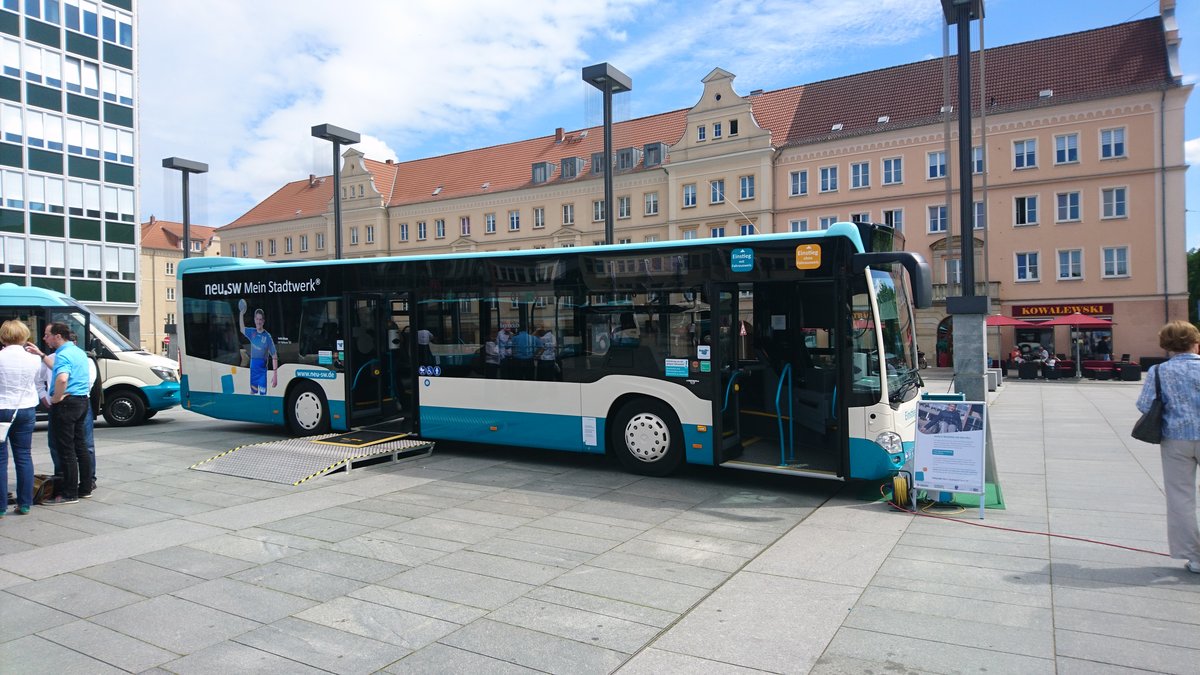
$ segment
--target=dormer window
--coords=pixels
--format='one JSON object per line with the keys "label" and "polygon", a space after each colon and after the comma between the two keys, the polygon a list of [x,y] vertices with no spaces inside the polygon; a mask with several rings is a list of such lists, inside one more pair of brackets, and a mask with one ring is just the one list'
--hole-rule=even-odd
{"label": "dormer window", "polygon": [[622,171],[632,170],[636,165],[639,159],[639,150],[631,147],[618,150],[616,154],[616,162],[617,170]]}
{"label": "dormer window", "polygon": [[665,144],[660,142],[646,144],[643,149],[644,155],[644,165],[647,167],[657,166],[662,164],[665,156]]}
{"label": "dormer window", "polygon": [[547,182],[552,171],[552,165],[547,162],[539,162],[532,165],[532,182],[538,184]]}
{"label": "dormer window", "polygon": [[593,153],[591,158],[592,164],[592,173],[599,175],[603,175],[605,172],[604,152]]}
{"label": "dormer window", "polygon": [[576,178],[580,174],[582,167],[582,160],[578,157],[570,157],[562,159],[561,164],[560,176],[563,180]]}

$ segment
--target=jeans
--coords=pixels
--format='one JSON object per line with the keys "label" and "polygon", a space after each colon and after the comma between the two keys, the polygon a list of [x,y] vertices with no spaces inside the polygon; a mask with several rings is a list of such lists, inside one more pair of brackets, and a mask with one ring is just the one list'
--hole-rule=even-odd
{"label": "jeans", "polygon": [[[8,490],[8,455],[10,447],[16,472],[17,502],[19,507],[29,508],[32,504],[33,494],[34,468],[31,453],[32,437],[36,419],[36,407],[17,410],[0,410],[0,420],[6,420],[12,417],[13,423],[9,430],[7,440],[0,445],[3,456],[0,472],[0,496],[7,501]],[[7,511],[6,501],[0,513]]]}
{"label": "jeans", "polygon": [[86,442],[86,417],[90,404],[87,396],[72,396],[65,398],[51,407],[51,428],[57,448],[63,479],[63,496],[69,499],[75,499],[81,494],[86,495],[91,493],[91,461]]}
{"label": "jeans", "polygon": [[[94,484],[96,480],[96,468],[94,434],[94,413],[89,403],[85,420],[85,437],[91,464],[91,480]],[[54,468],[54,476],[64,476],[62,472],[51,418],[47,430],[47,444]]]}

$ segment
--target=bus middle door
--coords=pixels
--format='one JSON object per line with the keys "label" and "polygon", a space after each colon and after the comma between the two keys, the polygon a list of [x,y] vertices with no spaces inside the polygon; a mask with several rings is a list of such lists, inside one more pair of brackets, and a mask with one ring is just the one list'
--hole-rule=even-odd
{"label": "bus middle door", "polygon": [[391,307],[380,294],[348,294],[346,298],[345,363],[348,426],[352,428],[376,422],[384,415],[388,389],[386,385],[391,379],[385,359],[387,355],[387,332],[385,322],[385,311]]}
{"label": "bus middle door", "polygon": [[716,445],[717,461],[721,462],[739,454],[741,444],[740,407],[741,371],[739,366],[738,337],[735,333],[738,322],[738,308],[739,292],[737,284],[719,284],[712,287],[711,306],[712,310],[709,325],[701,336],[701,344],[709,344],[712,351],[712,358],[719,375],[719,385],[714,402],[714,416],[718,441]]}

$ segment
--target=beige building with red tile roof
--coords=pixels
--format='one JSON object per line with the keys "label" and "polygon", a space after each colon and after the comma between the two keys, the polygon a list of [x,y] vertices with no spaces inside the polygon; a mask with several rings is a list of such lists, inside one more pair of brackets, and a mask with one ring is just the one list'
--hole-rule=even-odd
{"label": "beige building with red tile roof", "polygon": [[[166,326],[175,324],[177,315],[175,270],[178,262],[183,259],[183,225],[177,222],[158,220],[152,215],[149,221],[141,225],[140,276],[139,282],[141,302],[139,308],[141,331],[139,337],[141,347],[152,352],[165,352]],[[221,238],[214,227],[190,224],[189,236],[192,256],[221,255]]]}
{"label": "beige building with red tile roof", "polygon": [[[1115,320],[1112,335],[1115,354],[1158,355],[1155,330],[1167,318],[1186,317],[1184,190],[1184,108],[1192,87],[1181,82],[1173,1],[1162,0],[1163,16],[986,50],[986,91],[979,92],[978,52],[973,55],[975,196],[976,277],[994,312],[1036,321],[1076,309]],[[943,60],[935,59],[768,92],[737,93],[733,75],[717,67],[703,79],[703,93],[694,107],[614,124],[613,174],[616,243],[821,229],[838,220],[866,219],[893,224],[904,232],[908,249],[923,253],[933,266],[937,306],[919,313],[919,341],[934,362],[949,363],[949,323],[943,298],[959,294],[957,192],[944,176],[955,176],[957,136],[943,111]],[[381,164],[349,148],[341,172],[344,258],[587,245],[604,240],[602,133],[597,127],[420,160]],[[225,254],[275,261],[332,258],[332,180],[312,176],[288,184],[220,231]],[[1007,352],[1015,341],[1045,344],[1052,352],[1071,352],[1068,328],[991,334],[991,354]],[[1081,348],[1088,353],[1102,332],[1094,332]],[[952,61],[945,76],[957,80]]]}

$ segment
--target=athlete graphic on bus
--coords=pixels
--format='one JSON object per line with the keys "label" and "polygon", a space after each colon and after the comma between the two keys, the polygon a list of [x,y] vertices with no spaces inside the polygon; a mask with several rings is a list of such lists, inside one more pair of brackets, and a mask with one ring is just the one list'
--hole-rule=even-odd
{"label": "athlete graphic on bus", "polygon": [[250,394],[255,395],[264,395],[268,394],[267,379],[267,361],[268,355],[272,361],[271,378],[271,388],[278,387],[278,356],[271,334],[264,329],[265,314],[262,309],[255,309],[253,315],[254,327],[245,326],[245,314],[247,310],[247,304],[245,298],[238,301],[239,317],[239,325],[249,342],[250,370]]}

